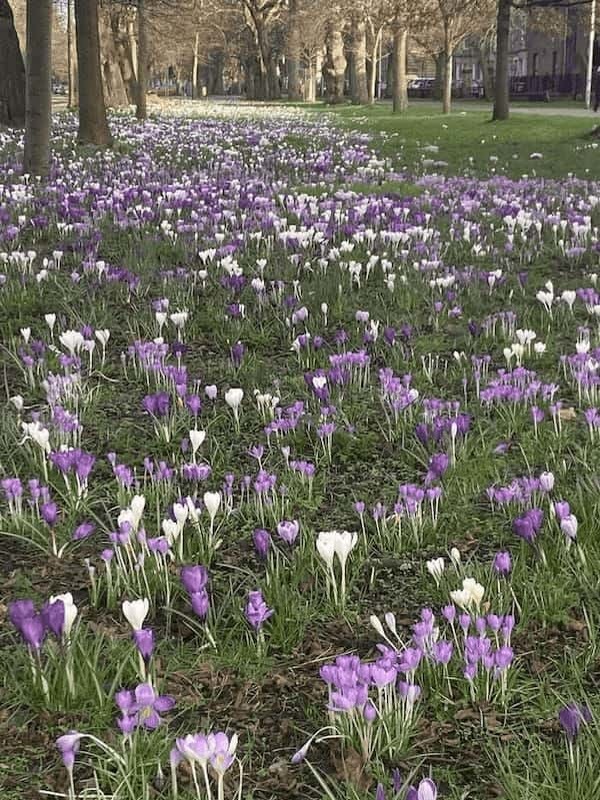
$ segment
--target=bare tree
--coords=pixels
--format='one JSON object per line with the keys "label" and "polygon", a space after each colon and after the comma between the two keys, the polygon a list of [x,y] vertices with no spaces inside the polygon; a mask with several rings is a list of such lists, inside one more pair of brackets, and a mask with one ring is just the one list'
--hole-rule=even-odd
{"label": "bare tree", "polygon": [[23,172],[44,178],[48,174],[50,157],[51,113],[52,94],[51,89],[52,50],[52,0],[27,0],[26,47],[26,122]]}
{"label": "bare tree", "polygon": [[546,13],[551,10],[574,7],[589,6],[592,0],[499,0],[497,8],[496,68],[496,75],[493,114],[493,121],[502,121],[509,118],[509,63],[511,10],[516,8],[530,10],[541,9]]}
{"label": "bare tree", "polygon": [[147,99],[148,77],[148,62],[149,58],[148,49],[147,10],[145,0],[138,0],[137,11],[137,31],[138,35],[137,46],[137,82],[136,115],[137,119],[144,120],[147,118]]}
{"label": "bare tree", "polygon": [[75,0],[76,31],[79,84],[79,122],[78,141],[82,144],[93,144],[99,146],[111,146],[112,140],[107,120],[101,70],[98,12],[98,0]]}
{"label": "bare tree", "polygon": [[325,33],[326,52],[323,67],[327,97],[327,101],[331,104],[337,104],[344,101],[344,87],[347,62],[344,52],[344,44],[342,31],[343,27],[343,20],[341,14],[341,9],[340,5],[334,5],[330,10],[326,24]]}
{"label": "bare tree", "polygon": [[442,92],[443,113],[450,113],[451,107],[453,66],[454,53],[463,40],[470,35],[488,27],[490,19],[495,10],[495,0],[437,0],[439,19],[442,35],[442,51],[444,55],[444,68]]}
{"label": "bare tree", "polygon": [[17,34],[14,23],[13,12],[7,0],[0,0],[0,124],[19,127],[25,124],[25,104],[26,82],[25,68]]}

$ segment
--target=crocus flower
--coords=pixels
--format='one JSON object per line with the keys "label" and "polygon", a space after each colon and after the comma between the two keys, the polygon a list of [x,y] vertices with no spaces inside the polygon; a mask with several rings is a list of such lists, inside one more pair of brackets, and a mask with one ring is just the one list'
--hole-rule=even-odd
{"label": "crocus flower", "polygon": [[291,521],[285,520],[277,524],[277,532],[280,538],[289,545],[292,545],[295,541],[299,532],[299,522],[296,520]]}
{"label": "crocus flower", "polygon": [[64,765],[69,772],[72,771],[74,764],[76,755],[79,750],[82,734],[75,731],[72,731],[61,736],[56,740],[56,745],[60,752]]}
{"label": "crocus flower", "polygon": [[496,553],[493,563],[493,569],[500,575],[507,575],[511,572],[512,564],[510,553],[505,551]]}
{"label": "crocus flower", "polygon": [[249,592],[246,606],[244,612],[247,620],[256,631],[260,630],[265,622],[273,615],[274,610],[269,608],[265,602],[260,590]]}
{"label": "crocus flower", "polygon": [[154,633],[152,629],[148,628],[143,628],[138,630],[134,630],[132,636],[139,653],[147,664],[150,659],[154,649]]}
{"label": "crocus flower", "polygon": [[271,536],[265,529],[256,529],[253,534],[253,541],[256,552],[258,556],[261,560],[265,560],[269,552],[271,545]]}
{"label": "crocus flower", "polygon": [[135,632],[142,629],[144,621],[148,614],[149,610],[149,600],[146,598],[133,601],[124,601],[122,604],[122,610],[125,617]]}
{"label": "crocus flower", "polygon": [[208,572],[207,567],[200,565],[194,566],[185,566],[181,568],[180,573],[181,582],[186,592],[191,595],[200,592],[205,589],[208,582]]}
{"label": "crocus flower", "polygon": [[161,696],[157,695],[153,687],[148,683],[140,683],[133,691],[123,690],[115,695],[115,700],[123,714],[123,718],[118,722],[123,723],[125,729],[129,728],[133,718],[136,727],[143,727],[149,730],[153,730],[161,724],[160,714],[170,711],[175,705],[174,699],[167,695]]}
{"label": "crocus flower", "polygon": [[406,800],[437,800],[437,786],[432,780],[427,778],[420,781],[418,787],[410,786],[406,796]]}
{"label": "crocus flower", "polygon": [[559,712],[559,721],[569,741],[572,742],[576,739],[582,726],[592,720],[590,709],[586,706],[574,703],[562,708]]}

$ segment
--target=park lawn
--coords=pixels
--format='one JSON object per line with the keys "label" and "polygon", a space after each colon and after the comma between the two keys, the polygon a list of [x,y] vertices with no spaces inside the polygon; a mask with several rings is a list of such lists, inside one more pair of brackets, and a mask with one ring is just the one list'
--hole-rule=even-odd
{"label": "park lawn", "polygon": [[[343,126],[369,132],[374,135],[376,148],[381,154],[393,158],[395,167],[409,174],[438,173],[482,178],[500,174],[513,178],[528,177],[567,177],[571,174],[581,178],[600,179],[600,139],[592,136],[597,120],[589,117],[517,113],[505,122],[492,123],[490,109],[482,103],[474,103],[475,110],[464,110],[465,104],[457,104],[455,111],[449,115],[443,115],[438,104],[417,102],[404,114],[392,114],[390,102],[371,107],[311,105],[308,110],[332,116]],[[447,166],[427,165],[426,160],[445,162]],[[438,152],[430,152],[424,148],[438,146]],[[541,154],[542,158],[530,158],[535,153]]]}

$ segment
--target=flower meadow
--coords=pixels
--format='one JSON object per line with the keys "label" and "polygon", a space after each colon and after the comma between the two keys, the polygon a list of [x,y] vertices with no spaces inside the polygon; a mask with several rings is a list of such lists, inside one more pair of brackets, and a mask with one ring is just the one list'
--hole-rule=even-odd
{"label": "flower meadow", "polygon": [[600,185],[576,178],[440,177],[430,158],[414,166],[380,154],[375,139],[294,109],[219,106],[202,115],[158,114],[142,126],[124,114],[111,119],[118,146],[106,153],[76,148],[74,118],[57,116],[52,173],[45,186],[19,174],[19,134],[0,133],[0,356],[3,388],[0,427],[1,634],[3,798],[41,796],[93,800],[317,798],[340,800],[576,799],[600,797],[599,665],[600,585]]}

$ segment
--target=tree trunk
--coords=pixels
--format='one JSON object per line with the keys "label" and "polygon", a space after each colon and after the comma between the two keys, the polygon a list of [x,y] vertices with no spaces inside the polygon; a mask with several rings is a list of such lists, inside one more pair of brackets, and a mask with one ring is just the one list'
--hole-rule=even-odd
{"label": "tree trunk", "polygon": [[334,14],[327,24],[326,35],[326,53],[323,65],[323,70],[326,86],[327,102],[331,104],[337,104],[344,101],[344,89],[346,65],[346,59],[344,53],[344,45],[339,14]]}
{"label": "tree trunk", "polygon": [[350,49],[352,56],[350,61],[351,71],[351,95],[353,104],[364,105],[369,102],[369,95],[367,79],[366,60],[367,47],[366,32],[366,22],[360,17],[355,17],[351,20]]}
{"label": "tree trunk", "polygon": [[408,29],[397,26],[394,30],[393,44],[392,65],[393,73],[392,77],[393,93],[393,112],[397,113],[406,111],[408,107],[407,72],[406,73]]}
{"label": "tree trunk", "polygon": [[509,66],[510,32],[511,0],[499,0],[497,20],[496,56],[495,85],[493,119],[497,121],[507,120],[509,116]]}
{"label": "tree trunk", "polygon": [[107,121],[101,71],[98,19],[98,0],[75,0],[77,51],[79,70],[79,122],[78,141],[82,144],[91,144],[99,146],[108,146],[113,143]]}
{"label": "tree trunk", "polygon": [[444,114],[448,114],[451,112],[452,98],[452,82],[453,60],[453,54],[448,43],[448,50],[445,51],[444,56],[444,68],[443,91],[442,97],[443,111]]}
{"label": "tree trunk", "polygon": [[369,100],[371,104],[375,103],[376,97],[378,66],[378,52],[382,30],[380,29],[375,37],[370,61],[371,65],[371,68],[369,76],[370,80],[369,87]]}
{"label": "tree trunk", "polygon": [[13,14],[10,6],[6,0],[0,0],[0,124],[18,127],[22,127],[25,123],[26,74],[17,34],[15,29]]}
{"label": "tree trunk", "polygon": [[113,34],[115,38],[116,51],[121,74],[126,94],[128,105],[135,103],[137,91],[137,81],[135,71],[135,63],[131,49],[131,43],[128,35],[123,35],[123,32],[113,26]]}
{"label": "tree trunk", "polygon": [[68,109],[74,109],[78,104],[78,74],[74,19],[73,0],[67,0],[67,38],[68,84]]}
{"label": "tree trunk", "polygon": [[110,16],[106,11],[99,15],[99,29],[101,64],[105,102],[107,106],[116,108],[128,106],[128,98],[125,84],[117,52],[117,44],[115,38],[115,33]]}
{"label": "tree trunk", "polygon": [[213,67],[213,92],[215,95],[222,96],[225,94],[224,81],[224,52],[221,50],[217,50],[211,57],[211,63]]}
{"label": "tree trunk", "polygon": [[146,4],[145,0],[138,0],[137,11],[138,47],[137,81],[138,91],[136,107],[136,116],[138,120],[147,120],[147,98],[148,76],[148,46],[147,13]]}
{"label": "tree trunk", "polygon": [[493,85],[492,76],[490,70],[489,61],[490,55],[489,50],[489,46],[486,46],[480,43],[479,52],[479,56],[482,73],[483,85],[483,95],[486,100],[490,100],[492,97],[494,89]]}
{"label": "tree trunk", "polygon": [[26,89],[26,124],[24,158],[24,173],[42,177],[47,176],[49,170],[52,96],[51,83],[52,0],[27,0],[27,44],[26,48],[27,60]]}
{"label": "tree trunk", "polygon": [[199,57],[199,32],[197,31],[195,35],[193,59],[192,76],[192,99],[198,99],[199,96],[198,85]]}
{"label": "tree trunk", "polygon": [[268,94],[269,100],[277,100],[281,98],[281,93],[278,70],[278,64],[275,58],[271,57],[267,65]]}
{"label": "tree trunk", "polygon": [[441,100],[443,91],[444,59],[444,54],[442,53],[433,56],[435,65],[435,76],[433,90],[433,100]]}
{"label": "tree trunk", "polygon": [[298,16],[298,0],[290,0],[289,5],[289,21],[286,46],[287,55],[288,95],[288,99],[296,102],[302,100],[302,93],[300,75],[301,39],[301,34]]}

